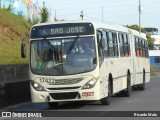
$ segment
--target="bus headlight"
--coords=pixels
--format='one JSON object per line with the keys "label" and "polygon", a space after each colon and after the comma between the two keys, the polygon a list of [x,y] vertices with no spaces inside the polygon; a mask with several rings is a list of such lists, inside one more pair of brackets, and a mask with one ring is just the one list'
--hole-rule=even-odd
{"label": "bus headlight", "polygon": [[30,82],[33,88],[38,91],[46,91],[44,87],[38,83],[34,81],[32,81]]}
{"label": "bus headlight", "polygon": [[84,89],[89,89],[94,87],[97,81],[96,79],[93,79],[89,81],[81,88]]}

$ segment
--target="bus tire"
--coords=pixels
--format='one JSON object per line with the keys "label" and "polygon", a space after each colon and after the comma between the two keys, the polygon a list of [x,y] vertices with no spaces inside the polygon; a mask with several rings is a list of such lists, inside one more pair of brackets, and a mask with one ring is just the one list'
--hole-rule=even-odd
{"label": "bus tire", "polygon": [[127,87],[124,91],[124,96],[129,97],[130,97],[131,91],[131,85],[130,76],[131,75],[127,74]]}
{"label": "bus tire", "polygon": [[111,83],[109,79],[108,84],[108,96],[103,98],[100,100],[102,105],[109,105],[111,102],[111,94],[112,96],[111,87]]}
{"label": "bus tire", "polygon": [[132,86],[132,90],[137,91],[138,90],[138,86]]}
{"label": "bus tire", "polygon": [[141,90],[145,90],[145,71],[143,74],[143,83],[139,85],[139,89]]}
{"label": "bus tire", "polygon": [[48,106],[51,108],[57,108],[58,106],[58,102],[48,102]]}

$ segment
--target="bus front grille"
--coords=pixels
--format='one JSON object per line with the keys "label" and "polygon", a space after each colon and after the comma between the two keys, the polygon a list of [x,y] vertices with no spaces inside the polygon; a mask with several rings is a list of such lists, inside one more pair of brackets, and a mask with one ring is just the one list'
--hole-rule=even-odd
{"label": "bus front grille", "polygon": [[57,100],[70,99],[75,99],[77,97],[78,93],[79,92],[68,92],[64,93],[49,93],[49,94],[53,99]]}
{"label": "bus front grille", "polygon": [[76,84],[82,81],[84,78],[80,77],[82,78],[77,78],[63,79],[55,79],[54,82],[48,84],[53,85],[67,85]]}

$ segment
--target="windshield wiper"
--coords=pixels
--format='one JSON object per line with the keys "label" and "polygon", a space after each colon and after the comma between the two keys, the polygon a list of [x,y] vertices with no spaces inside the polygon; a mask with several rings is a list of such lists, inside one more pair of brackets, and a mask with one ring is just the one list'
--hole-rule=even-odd
{"label": "windshield wiper", "polygon": [[57,51],[57,48],[54,47],[50,42],[51,41],[49,41],[45,38],[42,40],[49,44],[49,46],[52,50]]}
{"label": "windshield wiper", "polygon": [[74,40],[74,41],[68,51],[67,54],[70,54],[71,51],[74,47],[76,42],[78,41],[79,37],[78,35]]}

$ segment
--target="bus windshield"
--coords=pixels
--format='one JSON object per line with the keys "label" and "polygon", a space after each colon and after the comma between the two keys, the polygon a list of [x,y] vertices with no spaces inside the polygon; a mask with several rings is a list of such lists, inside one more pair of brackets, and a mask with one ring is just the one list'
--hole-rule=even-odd
{"label": "bus windshield", "polygon": [[65,75],[82,73],[92,71],[96,66],[96,62],[92,62],[95,61],[96,61],[95,42],[94,37],[74,37],[76,38],[53,39],[35,40],[31,41],[31,48],[30,46],[31,52],[31,69],[34,74],[43,75]]}

